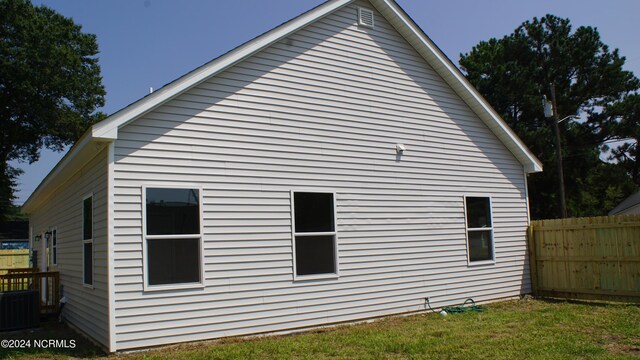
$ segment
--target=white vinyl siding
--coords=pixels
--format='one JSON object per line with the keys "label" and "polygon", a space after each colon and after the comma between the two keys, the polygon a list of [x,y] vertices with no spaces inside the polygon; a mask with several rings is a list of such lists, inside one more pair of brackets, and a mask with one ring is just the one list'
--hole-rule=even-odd
{"label": "white vinyl siding", "polygon": [[[378,12],[374,12],[375,28],[358,27],[358,6],[373,8],[362,0],[345,7],[204,82],[119,130],[115,146],[114,183],[115,339],[117,350],[179,342],[305,327],[424,309],[424,296],[430,296],[435,306],[458,304],[470,297],[480,301],[512,297],[529,291],[525,236],[527,220],[524,168],[486,126]],[[155,182],[179,186],[199,185],[202,189],[204,268],[204,288],[149,293],[144,291],[142,212],[142,185]],[[336,222],[339,279],[294,282],[291,191],[335,193]],[[492,196],[495,264],[469,267],[467,260],[464,196]],[[401,158],[395,153],[398,142],[407,146]]]}
{"label": "white vinyl siding", "polygon": [[[107,151],[106,146],[94,149],[95,155],[66,182],[60,186],[44,205],[31,214],[29,220],[35,234],[55,226],[57,239],[56,243],[57,263],[51,270],[59,271],[63,294],[67,301],[62,313],[63,318],[104,346],[108,345],[109,332],[107,310],[107,196]],[[83,201],[87,194],[93,194],[93,226],[92,232],[93,272],[92,287],[84,284],[83,272],[84,246],[85,242],[83,228]]]}

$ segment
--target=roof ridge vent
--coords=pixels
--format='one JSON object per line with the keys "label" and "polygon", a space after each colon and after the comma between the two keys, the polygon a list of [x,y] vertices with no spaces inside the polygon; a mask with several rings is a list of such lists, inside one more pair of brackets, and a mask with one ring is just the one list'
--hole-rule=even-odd
{"label": "roof ridge vent", "polygon": [[373,10],[361,7],[359,7],[358,10],[358,24],[362,26],[373,28],[374,26],[374,14]]}

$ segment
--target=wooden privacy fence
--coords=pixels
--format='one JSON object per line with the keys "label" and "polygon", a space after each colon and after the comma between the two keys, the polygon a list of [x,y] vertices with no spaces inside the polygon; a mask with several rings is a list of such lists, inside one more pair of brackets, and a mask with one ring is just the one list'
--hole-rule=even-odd
{"label": "wooden privacy fence", "polygon": [[529,250],[533,291],[535,295],[561,297],[640,302],[640,215],[621,215],[614,216],[532,221],[529,232]]}
{"label": "wooden privacy fence", "polygon": [[2,249],[0,252],[0,269],[13,268],[27,268],[29,265],[29,249]]}
{"label": "wooden privacy fence", "polygon": [[35,290],[39,291],[41,303],[40,310],[42,314],[53,314],[57,313],[59,307],[60,293],[60,283],[59,272],[40,272],[35,269],[30,269],[11,269],[8,274],[0,275],[0,292],[7,292],[29,290]]}

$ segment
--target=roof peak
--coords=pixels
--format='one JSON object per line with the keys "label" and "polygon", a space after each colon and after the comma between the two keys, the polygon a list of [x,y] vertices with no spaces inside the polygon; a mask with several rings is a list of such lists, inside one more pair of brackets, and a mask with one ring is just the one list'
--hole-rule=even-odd
{"label": "roof peak", "polygon": [[[91,127],[43,181],[25,203],[23,207],[27,213],[34,205],[32,199],[36,197],[53,183],[60,183],[60,176],[69,171],[67,168],[76,166],[82,156],[78,156],[90,143],[115,141],[118,137],[118,130],[132,121],[164,104],[182,93],[290,35],[310,24],[331,14],[357,0],[330,0],[296,17],[216,58],[122,109]],[[366,0],[387,20],[460,97],[522,164],[526,173],[543,171],[541,163],[469,82],[453,63],[430,39],[394,0]]]}

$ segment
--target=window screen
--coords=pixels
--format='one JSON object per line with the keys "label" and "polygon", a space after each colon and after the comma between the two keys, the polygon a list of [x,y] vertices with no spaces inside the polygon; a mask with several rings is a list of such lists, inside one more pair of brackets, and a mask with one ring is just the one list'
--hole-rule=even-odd
{"label": "window screen", "polygon": [[486,197],[466,197],[466,210],[467,236],[469,256],[469,261],[480,261],[493,260],[493,233],[491,213],[491,207],[490,198]]}
{"label": "window screen", "polygon": [[198,189],[162,188],[145,188],[145,202],[146,232],[147,284],[151,286],[160,285],[195,283],[201,282],[201,230],[200,194]]}
{"label": "window screen", "polygon": [[337,272],[336,255],[336,241],[334,205],[334,195],[330,193],[311,193],[295,192],[294,197],[294,233],[296,265],[296,275],[332,274]]}
{"label": "window screen", "polygon": [[334,273],[335,269],[334,252],[334,236],[300,236],[296,238],[297,275],[302,275]]}
{"label": "window screen", "polygon": [[148,242],[147,246],[148,256],[149,279],[148,281],[149,285],[175,284],[178,283],[195,283],[200,281],[200,250],[199,239],[155,239]]}
{"label": "window screen", "polygon": [[491,231],[470,231],[468,235],[469,239],[469,256],[471,261],[492,260],[493,256],[493,251],[491,243]]}

